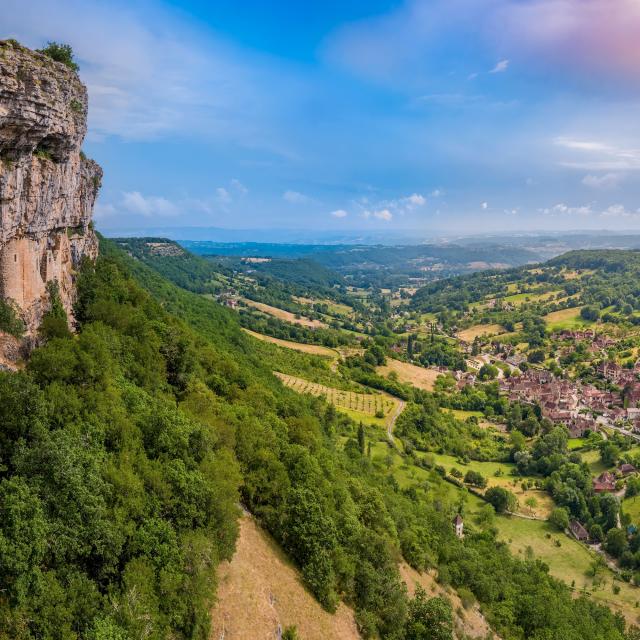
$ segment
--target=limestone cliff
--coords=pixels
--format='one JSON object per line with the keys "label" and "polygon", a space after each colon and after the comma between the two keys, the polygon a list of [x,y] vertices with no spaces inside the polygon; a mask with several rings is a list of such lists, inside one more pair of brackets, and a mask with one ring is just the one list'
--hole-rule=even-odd
{"label": "limestone cliff", "polygon": [[77,269],[84,256],[94,260],[98,251],[97,239],[91,224],[93,206],[100,186],[102,171],[95,162],[86,158],[80,149],[86,133],[87,92],[76,73],[62,64],[10,41],[0,41],[0,298],[13,301],[18,308],[27,328],[27,335],[33,336],[48,305],[47,282],[57,280],[62,302],[70,316],[74,297],[74,278]]}

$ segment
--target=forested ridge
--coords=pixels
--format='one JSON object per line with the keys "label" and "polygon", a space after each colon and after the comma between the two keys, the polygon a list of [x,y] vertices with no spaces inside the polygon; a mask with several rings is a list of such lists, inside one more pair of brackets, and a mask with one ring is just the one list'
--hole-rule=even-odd
{"label": "forested ridge", "polygon": [[[106,241],[96,264],[86,263],[78,281],[77,334],[68,333],[55,307],[42,326],[43,345],[33,352],[24,371],[0,375],[0,639],[114,640],[207,638],[218,563],[233,556],[240,502],[260,520],[298,565],[308,586],[325,608],[332,610],[341,597],[354,608],[363,637],[397,639],[450,638],[451,611],[446,601],[423,596],[410,603],[396,567],[402,556],[417,569],[438,566],[442,582],[470,591],[481,604],[491,624],[504,638],[619,640],[628,637],[623,619],[584,597],[573,599],[568,587],[550,577],[543,562],[513,558],[491,529],[470,530],[464,541],[456,539],[449,521],[461,506],[447,497],[437,472],[423,489],[401,489],[392,479],[378,474],[356,439],[357,426],[318,399],[300,396],[284,388],[271,373],[277,358],[290,357],[296,366],[306,366],[302,354],[275,355],[275,347],[256,344],[241,331],[235,316],[212,301],[179,288]],[[426,430],[437,417],[425,404],[423,421]]]}

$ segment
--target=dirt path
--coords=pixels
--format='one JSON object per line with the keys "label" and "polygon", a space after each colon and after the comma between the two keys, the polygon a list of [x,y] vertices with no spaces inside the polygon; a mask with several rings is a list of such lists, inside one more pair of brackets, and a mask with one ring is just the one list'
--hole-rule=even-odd
{"label": "dirt path", "polygon": [[387,427],[387,436],[389,441],[393,446],[395,443],[393,433],[396,422],[398,418],[406,407],[406,403],[404,400],[400,400],[391,418]]}

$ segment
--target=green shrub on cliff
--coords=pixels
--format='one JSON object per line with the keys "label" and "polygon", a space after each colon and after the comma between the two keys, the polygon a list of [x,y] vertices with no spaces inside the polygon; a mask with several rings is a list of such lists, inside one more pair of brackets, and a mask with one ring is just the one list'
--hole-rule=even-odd
{"label": "green shrub on cliff", "polygon": [[24,329],[24,325],[13,306],[8,302],[0,299],[0,330],[10,334],[16,337],[22,336]]}
{"label": "green shrub on cliff", "polygon": [[76,72],[79,70],[79,65],[75,62],[72,48],[69,44],[58,43],[50,40],[44,48],[37,50],[39,52],[58,62],[60,62],[72,70]]}

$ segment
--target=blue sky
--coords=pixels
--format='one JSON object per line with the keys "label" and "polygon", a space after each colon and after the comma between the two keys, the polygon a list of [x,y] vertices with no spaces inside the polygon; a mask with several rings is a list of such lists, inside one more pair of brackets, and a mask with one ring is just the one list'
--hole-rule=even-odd
{"label": "blue sky", "polygon": [[95,214],[101,230],[190,226],[256,229],[274,227],[333,231],[416,232],[416,241],[436,232],[463,233],[544,229],[640,229],[640,118],[640,2],[636,0],[331,0],[155,1],[29,0],[2,0],[2,33],[35,48],[52,39],[72,44],[90,93],[90,126],[85,148],[105,169],[104,187]]}

